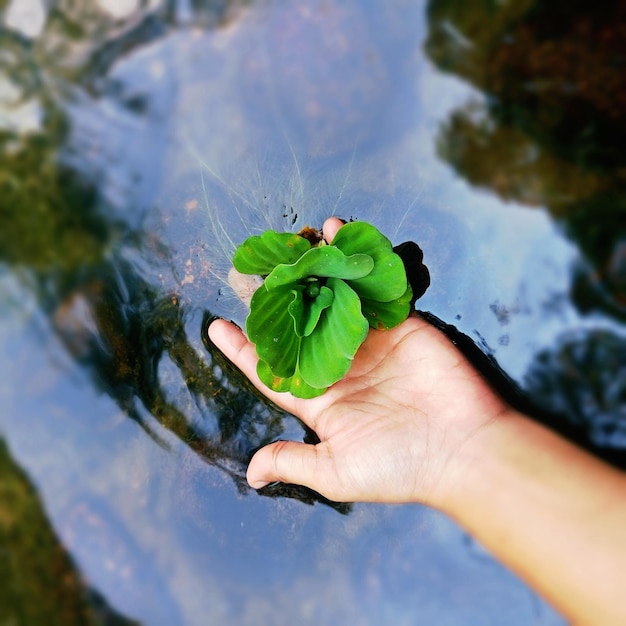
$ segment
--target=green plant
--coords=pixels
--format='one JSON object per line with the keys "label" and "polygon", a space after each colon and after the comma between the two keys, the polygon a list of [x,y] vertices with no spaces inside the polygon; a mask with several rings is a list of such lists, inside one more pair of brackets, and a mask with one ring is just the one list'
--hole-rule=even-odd
{"label": "green plant", "polygon": [[412,305],[413,294],[402,259],[393,250],[391,242],[372,225],[362,222],[351,222],[340,229],[330,245],[314,237],[271,231],[246,239],[235,252],[233,263],[236,270],[245,274],[256,274],[264,277],[264,282],[253,294],[245,329],[250,340],[255,344],[259,360],[257,372],[264,384],[276,391],[288,391],[301,398],[315,398],[347,374],[356,352],[366,337],[370,327],[383,330],[396,326],[407,318]]}

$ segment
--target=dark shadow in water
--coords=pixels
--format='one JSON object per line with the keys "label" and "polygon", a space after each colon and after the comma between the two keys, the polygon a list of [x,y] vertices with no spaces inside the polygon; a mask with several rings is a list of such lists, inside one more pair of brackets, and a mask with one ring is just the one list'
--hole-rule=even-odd
{"label": "dark shadow in water", "polygon": [[4,624],[66,626],[80,625],[91,626],[137,626],[138,622],[125,618],[109,606],[104,598],[83,580],[71,556],[65,551],[48,520],[38,494],[24,471],[14,462],[4,441],[0,439],[0,564],[0,622]]}
{"label": "dark shadow in water", "polygon": [[555,349],[540,352],[527,374],[526,383],[537,403],[548,410],[569,416],[571,421],[588,439],[614,456],[616,463],[626,467],[626,459],[623,451],[626,447],[626,339],[603,330],[587,330],[583,331],[573,331],[561,338]]}
{"label": "dark shadow in water", "polygon": [[[439,132],[438,153],[469,183],[492,190],[504,200],[546,208],[583,255],[573,269],[572,300],[582,313],[600,313],[622,323],[626,320],[626,82],[626,5],[618,0],[597,3],[529,0],[457,3],[452,0],[430,0],[428,7],[429,34],[424,48],[439,69],[458,75],[480,90],[485,95],[454,111]],[[586,406],[584,398],[572,393],[579,380],[580,361],[572,372],[564,364],[571,338],[564,338],[552,354],[541,354],[529,373],[530,393],[543,400],[550,398],[549,407],[561,411],[594,442],[615,460],[615,450],[626,448],[626,442],[592,435],[606,429],[620,431],[625,398],[620,394],[612,406],[613,416],[593,410],[582,417],[586,409],[571,402],[572,398]],[[609,333],[578,335],[576,352],[584,353],[590,384],[602,397],[602,385],[612,384],[601,361],[591,355],[612,351],[619,338]]]}

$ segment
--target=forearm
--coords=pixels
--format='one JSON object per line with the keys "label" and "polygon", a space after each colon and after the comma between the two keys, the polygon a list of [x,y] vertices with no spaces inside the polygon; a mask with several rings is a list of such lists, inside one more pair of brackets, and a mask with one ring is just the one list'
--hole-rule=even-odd
{"label": "forearm", "polygon": [[512,412],[479,435],[468,446],[463,462],[462,482],[442,507],[495,555],[541,594],[574,624],[613,626],[626,623],[626,480],[623,474],[586,453],[545,428],[518,414]]}

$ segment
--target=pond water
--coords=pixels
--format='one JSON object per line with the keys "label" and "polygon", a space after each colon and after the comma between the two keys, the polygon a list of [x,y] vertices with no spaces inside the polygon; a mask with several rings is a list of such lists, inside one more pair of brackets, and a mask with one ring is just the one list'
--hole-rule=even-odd
{"label": "pond water", "polygon": [[423,248],[432,284],[417,306],[454,326],[505,372],[538,416],[615,464],[626,466],[626,53],[626,9],[618,2],[468,1],[437,0],[260,2],[11,0],[0,5],[0,339],[4,357],[0,363],[0,462],[0,574],[0,622],[8,624],[315,624],[560,625],[560,617],[449,519],[425,507],[332,503],[296,486],[253,492],[244,481],[250,452],[267,441],[306,436],[296,419],[268,404],[204,342],[205,323],[216,314],[243,324],[246,312],[226,282],[233,248],[250,234],[320,225],[329,214],[372,222],[396,244],[413,239]]}

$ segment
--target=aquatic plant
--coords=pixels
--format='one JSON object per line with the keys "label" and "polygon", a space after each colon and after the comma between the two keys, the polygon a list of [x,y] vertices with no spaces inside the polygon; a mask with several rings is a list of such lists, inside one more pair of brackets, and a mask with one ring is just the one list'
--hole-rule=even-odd
{"label": "aquatic plant", "polygon": [[402,258],[394,252],[391,242],[373,226],[364,222],[352,222],[342,227],[329,245],[312,229],[305,229],[297,234],[269,230],[258,236],[249,237],[237,248],[233,260],[234,267],[239,273],[259,275],[265,279],[252,296],[245,328],[249,338],[255,345],[259,360],[257,372],[263,383],[275,391],[288,391],[302,399],[320,396],[330,386],[345,376],[359,347],[365,339],[370,327],[382,330],[393,328],[408,317],[413,301],[413,293]]}

